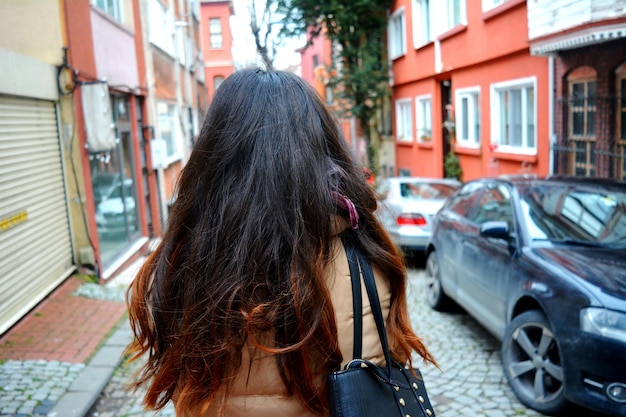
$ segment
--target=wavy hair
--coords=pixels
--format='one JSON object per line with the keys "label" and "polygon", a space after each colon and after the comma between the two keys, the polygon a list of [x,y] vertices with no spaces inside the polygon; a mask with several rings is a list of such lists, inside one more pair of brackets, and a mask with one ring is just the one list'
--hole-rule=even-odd
{"label": "wavy hair", "polygon": [[343,194],[353,202],[359,215],[359,229],[342,232],[357,240],[366,255],[391,283],[392,299],[388,330],[394,343],[393,356],[408,363],[414,350],[427,361],[435,362],[410,326],[405,297],[406,270],[402,258],[373,214],[377,202],[361,168],[342,135],[339,125],[311,86],[297,76],[287,72],[247,69],[234,72],[217,90],[195,146],[177,181],[177,195],[162,242],[146,261],[128,291],[129,316],[135,338],[126,350],[133,360],[148,356],[133,386],[146,385],[145,406],[160,410],[175,395],[177,415],[201,415],[222,385],[241,365],[241,351],[247,342],[275,355],[284,385],[309,410],[322,415],[327,408],[325,378],[319,378],[341,364],[334,312],[327,287],[325,269],[332,260],[330,245],[333,235],[333,218],[348,215],[332,195]]}

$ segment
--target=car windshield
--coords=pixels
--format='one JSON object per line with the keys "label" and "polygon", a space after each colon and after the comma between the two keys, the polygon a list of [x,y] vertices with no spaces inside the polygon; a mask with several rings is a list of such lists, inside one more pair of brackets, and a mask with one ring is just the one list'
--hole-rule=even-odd
{"label": "car windshield", "polygon": [[626,191],[615,188],[605,188],[601,185],[587,186],[571,184],[553,184],[531,187],[521,191],[523,215],[532,240],[548,240],[553,242],[594,246],[603,245],[626,245]]}
{"label": "car windshield", "polygon": [[425,199],[445,199],[452,195],[456,191],[457,187],[451,184],[439,183],[417,182],[404,182],[400,184],[400,193],[403,198],[414,199],[418,200]]}

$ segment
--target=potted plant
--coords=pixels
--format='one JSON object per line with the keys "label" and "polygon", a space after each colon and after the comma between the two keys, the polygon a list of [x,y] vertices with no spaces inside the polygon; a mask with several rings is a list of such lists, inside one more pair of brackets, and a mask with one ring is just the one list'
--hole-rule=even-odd
{"label": "potted plant", "polygon": [[463,173],[459,158],[454,152],[455,151],[450,151],[446,157],[444,162],[444,166],[445,174],[446,178],[455,178],[460,181],[462,181],[462,177]]}

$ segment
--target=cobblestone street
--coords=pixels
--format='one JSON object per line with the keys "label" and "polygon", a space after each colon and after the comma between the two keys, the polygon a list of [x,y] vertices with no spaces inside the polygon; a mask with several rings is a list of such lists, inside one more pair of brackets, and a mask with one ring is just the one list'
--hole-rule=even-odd
{"label": "cobblestone street", "polygon": [[[423,288],[424,278],[422,269],[410,269],[409,274],[408,302],[415,330],[420,335],[439,363],[441,370],[431,366],[420,366],[437,416],[446,417],[482,416],[487,417],[539,417],[543,415],[526,408],[516,398],[502,373],[499,342],[483,329],[471,318],[464,313],[439,313],[432,310],[426,304]],[[125,386],[136,366],[121,366],[116,372],[93,409],[91,417],[142,417],[155,416],[153,412],[149,413],[142,411],[141,403],[142,391],[132,394]],[[156,416],[166,417],[175,416],[171,405]]]}

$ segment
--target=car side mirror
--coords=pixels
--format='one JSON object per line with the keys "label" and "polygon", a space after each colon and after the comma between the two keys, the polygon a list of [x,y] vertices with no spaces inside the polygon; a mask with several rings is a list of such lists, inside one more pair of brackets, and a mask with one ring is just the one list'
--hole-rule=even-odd
{"label": "car side mirror", "polygon": [[480,225],[480,235],[485,237],[502,239],[510,242],[511,236],[511,232],[508,223],[503,221],[488,221]]}

